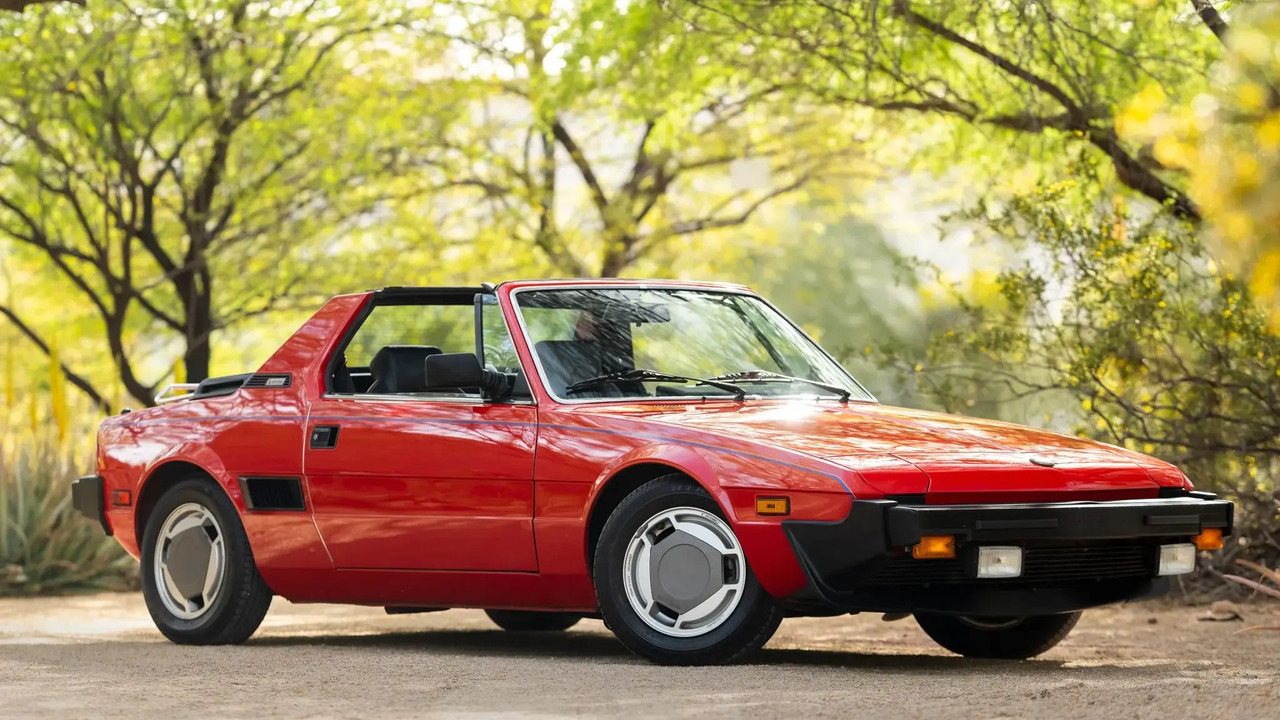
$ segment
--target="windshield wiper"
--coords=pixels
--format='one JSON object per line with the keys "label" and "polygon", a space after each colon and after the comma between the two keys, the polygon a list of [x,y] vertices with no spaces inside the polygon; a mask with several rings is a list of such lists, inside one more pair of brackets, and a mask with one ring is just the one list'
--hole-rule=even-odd
{"label": "windshield wiper", "polygon": [[678,382],[682,383],[693,382],[699,385],[704,385],[717,388],[734,394],[736,400],[743,401],[746,395],[745,390],[734,384],[718,378],[707,379],[669,374],[647,369],[631,369],[601,375],[585,379],[574,383],[566,387],[566,393],[575,393],[591,387],[622,381]]}
{"label": "windshield wiper", "polygon": [[750,382],[768,383],[773,382],[796,382],[805,383],[828,391],[837,394],[843,402],[848,402],[851,396],[850,391],[840,386],[805,378],[796,377],[760,370],[748,370],[718,375],[706,381],[729,382],[737,383]]}

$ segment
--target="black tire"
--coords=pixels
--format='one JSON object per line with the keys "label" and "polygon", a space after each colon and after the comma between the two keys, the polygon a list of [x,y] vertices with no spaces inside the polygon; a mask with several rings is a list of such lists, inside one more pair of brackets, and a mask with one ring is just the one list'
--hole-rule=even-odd
{"label": "black tire", "polygon": [[966,657],[1010,659],[1027,659],[1045,652],[1055,646],[1066,637],[1079,620],[1081,611],[1064,614],[998,619],[969,618],[958,616],[917,613],[916,619],[921,628],[937,643],[948,650]]}
{"label": "black tire", "polygon": [[[273,594],[258,573],[248,539],[235,507],[223,489],[206,476],[194,476],[181,481],[162,495],[151,512],[144,531],[141,555],[141,573],[144,599],[155,624],[162,634],[174,643],[198,645],[236,644],[246,641],[260,625],[272,602]],[[222,532],[225,554],[222,587],[206,612],[193,619],[184,619],[173,614],[161,599],[155,571],[154,560],[159,533],[168,516],[180,506],[188,503],[197,503],[212,513]]]}
{"label": "black tire", "polygon": [[488,617],[496,624],[504,630],[515,632],[552,632],[565,631],[578,623],[583,616],[573,613],[538,611],[486,610]]}
{"label": "black tire", "polygon": [[705,634],[692,637],[675,637],[661,633],[648,625],[630,605],[624,587],[624,560],[628,544],[642,524],[661,511],[681,507],[696,507],[725,519],[717,504],[703,489],[683,475],[673,474],[655,479],[632,492],[615,508],[605,524],[595,551],[593,577],[602,618],[607,626],[627,648],[636,654],[661,665],[699,665],[732,663],[743,659],[763,646],[775,632],[784,616],[781,608],[761,586],[748,565],[745,569],[744,589],[739,604],[722,623]]}

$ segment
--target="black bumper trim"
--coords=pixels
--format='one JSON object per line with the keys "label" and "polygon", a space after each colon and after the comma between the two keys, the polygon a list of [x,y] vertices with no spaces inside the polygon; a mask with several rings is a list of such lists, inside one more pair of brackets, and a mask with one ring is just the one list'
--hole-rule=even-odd
{"label": "black bumper trim", "polygon": [[904,547],[916,544],[923,535],[955,535],[958,541],[983,542],[1009,540],[1110,540],[1178,535],[1195,536],[1207,528],[1219,528],[1229,535],[1233,522],[1233,505],[1229,501],[1186,496],[1175,498],[1064,503],[913,506],[895,505],[886,511],[887,547]]}
{"label": "black bumper trim", "polygon": [[1167,590],[1168,580],[1150,577],[1105,582],[1075,581],[1057,586],[1015,588],[984,580],[944,589],[924,586],[859,587],[859,580],[868,578],[927,535],[954,535],[959,545],[998,542],[1023,545],[1127,541],[1152,542],[1164,538],[1191,538],[1207,528],[1220,528],[1226,536],[1233,530],[1233,504],[1205,493],[1185,493],[1177,497],[1097,502],[966,505],[909,505],[890,500],[854,500],[847,518],[838,522],[784,521],[783,526],[811,585],[793,600],[820,603],[848,610],[960,612],[994,614],[1020,608],[1022,615],[1062,612],[1159,594]]}
{"label": "black bumper trim", "polygon": [[90,519],[98,522],[107,536],[112,536],[113,533],[107,521],[103,479],[98,476],[83,476],[72,482],[72,505],[74,509]]}

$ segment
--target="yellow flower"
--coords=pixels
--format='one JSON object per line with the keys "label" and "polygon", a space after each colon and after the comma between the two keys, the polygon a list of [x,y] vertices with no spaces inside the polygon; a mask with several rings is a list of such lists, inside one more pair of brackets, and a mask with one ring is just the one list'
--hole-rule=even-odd
{"label": "yellow flower", "polygon": [[1243,109],[1250,112],[1256,112],[1264,109],[1266,102],[1266,91],[1261,84],[1253,82],[1241,83],[1237,90],[1237,100]]}
{"label": "yellow flower", "polygon": [[1269,117],[1258,125],[1256,129],[1256,133],[1258,142],[1261,147],[1267,150],[1274,150],[1280,146],[1280,112],[1272,112]]}

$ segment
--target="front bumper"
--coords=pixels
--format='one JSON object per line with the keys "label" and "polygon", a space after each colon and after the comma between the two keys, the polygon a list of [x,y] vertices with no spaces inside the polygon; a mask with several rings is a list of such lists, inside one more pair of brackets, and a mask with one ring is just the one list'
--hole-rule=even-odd
{"label": "front bumper", "polygon": [[[1186,542],[1207,528],[1220,528],[1226,536],[1232,531],[1233,504],[1206,493],[1181,493],[1175,497],[1123,501],[979,505],[916,505],[887,500],[854,500],[848,517],[837,523],[783,521],[783,527],[810,582],[807,589],[791,599],[794,604],[823,606],[846,611],[914,612],[918,611],[993,616],[1053,614],[1159,594],[1168,590],[1168,579],[1156,577],[1156,552],[1161,543]],[[1018,545],[1024,548],[1025,565],[1022,577],[996,580],[975,578],[976,550],[982,544]],[[957,551],[955,559],[913,559],[909,549],[927,535],[954,535]]]}
{"label": "front bumper", "polygon": [[107,536],[112,536],[112,531],[106,517],[106,508],[103,479],[98,476],[83,476],[72,482],[72,505],[74,509],[92,520],[98,522]]}

